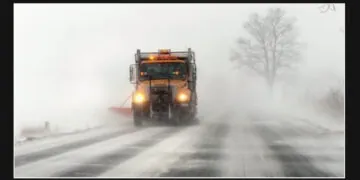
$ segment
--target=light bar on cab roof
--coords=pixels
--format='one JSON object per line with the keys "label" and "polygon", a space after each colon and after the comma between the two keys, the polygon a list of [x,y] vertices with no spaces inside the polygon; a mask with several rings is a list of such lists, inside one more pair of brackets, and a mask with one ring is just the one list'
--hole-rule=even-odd
{"label": "light bar on cab roof", "polygon": [[189,54],[188,52],[172,52],[171,54],[172,56],[176,56],[180,58],[187,58]]}
{"label": "light bar on cab roof", "polygon": [[178,59],[178,57],[167,54],[161,54],[157,55],[149,55],[149,57],[147,58],[143,58],[146,60],[174,60]]}
{"label": "light bar on cab roof", "polygon": [[195,62],[195,55],[193,51],[192,52],[190,48],[188,48],[188,51],[179,51],[171,52],[171,50],[169,49],[159,49],[158,52],[141,52],[140,49],[137,49],[137,53],[135,55],[136,62],[138,62],[144,60],[174,60],[176,59],[188,61],[191,63]]}
{"label": "light bar on cab roof", "polygon": [[159,54],[170,54],[171,52],[171,50],[169,49],[159,49]]}
{"label": "light bar on cab roof", "polygon": [[[186,58],[188,57],[188,53],[186,52],[173,52],[172,51],[171,56],[175,56],[181,58]],[[151,56],[157,56],[158,54],[153,52],[151,53],[141,53],[140,56],[141,59],[147,59]]]}

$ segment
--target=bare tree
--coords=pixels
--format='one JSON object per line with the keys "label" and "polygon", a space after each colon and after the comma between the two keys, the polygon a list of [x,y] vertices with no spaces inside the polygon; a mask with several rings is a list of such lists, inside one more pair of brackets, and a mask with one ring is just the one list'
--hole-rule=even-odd
{"label": "bare tree", "polygon": [[239,48],[233,49],[233,54],[230,60],[239,64],[239,68],[246,66],[261,76],[264,77],[271,91],[277,75],[281,69],[294,67],[293,65],[300,60],[300,49],[301,45],[297,40],[297,33],[295,25],[296,19],[294,18],[287,18],[285,11],[279,8],[271,8],[265,16],[261,17],[259,14],[255,13],[250,16],[248,21],[244,23],[245,30],[250,34],[250,38],[239,38],[237,42]]}

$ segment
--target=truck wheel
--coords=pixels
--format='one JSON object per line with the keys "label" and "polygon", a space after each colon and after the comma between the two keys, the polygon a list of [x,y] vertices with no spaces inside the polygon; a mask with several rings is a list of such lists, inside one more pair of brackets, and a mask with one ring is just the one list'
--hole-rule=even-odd
{"label": "truck wheel", "polygon": [[187,112],[182,112],[184,113],[180,114],[179,119],[179,121],[181,125],[185,125],[185,126],[189,124],[190,121],[191,123],[190,118],[190,117]]}
{"label": "truck wheel", "polygon": [[175,125],[175,126],[177,125],[179,120],[178,119],[178,114],[176,110],[171,107],[170,108],[170,104],[168,108],[167,116],[166,118],[170,126],[171,125]]}
{"label": "truck wheel", "polygon": [[195,117],[194,117],[192,121],[193,123],[193,125],[198,125],[200,123],[199,118]]}
{"label": "truck wheel", "polygon": [[197,108],[195,105],[194,110],[191,114],[191,118],[193,126],[194,125],[198,125],[200,122],[198,121],[200,121],[198,117],[197,116]]}
{"label": "truck wheel", "polygon": [[194,113],[192,113],[192,112],[188,114],[186,121],[188,125],[197,125],[199,122],[199,120]]}
{"label": "truck wheel", "polygon": [[134,126],[138,127],[142,126],[142,122],[141,119],[137,118],[134,118]]}
{"label": "truck wheel", "polygon": [[179,112],[175,111],[172,112],[172,117],[169,119],[171,124],[174,126],[178,126],[180,124],[181,120],[181,118]]}
{"label": "truck wheel", "polygon": [[141,126],[142,126],[143,122],[142,121],[142,117],[140,113],[138,112],[134,112],[133,114],[133,118],[134,126],[138,127]]}
{"label": "truck wheel", "polygon": [[182,123],[182,124],[187,125],[185,126],[192,125],[193,123],[193,113],[189,110],[185,110],[187,111],[183,111],[182,110],[180,119]]}
{"label": "truck wheel", "polygon": [[181,121],[180,117],[178,116],[174,116],[176,117],[173,117],[171,121],[174,126],[176,126],[180,125]]}

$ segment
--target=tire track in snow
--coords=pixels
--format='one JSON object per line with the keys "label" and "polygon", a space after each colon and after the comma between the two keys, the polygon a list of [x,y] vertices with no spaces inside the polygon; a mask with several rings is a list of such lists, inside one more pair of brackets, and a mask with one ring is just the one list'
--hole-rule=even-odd
{"label": "tire track in snow", "polygon": [[282,176],[282,170],[281,166],[276,158],[267,155],[273,153],[264,142],[263,140],[254,130],[251,119],[248,118],[248,114],[244,113],[238,115],[232,119],[231,124],[231,129],[227,138],[224,145],[224,152],[226,156],[222,164],[222,177],[266,177],[273,177]]}
{"label": "tire track in snow", "polygon": [[141,141],[146,138],[165,131],[168,128],[160,127],[154,127],[152,128],[147,128],[143,130],[137,131],[133,133],[129,133],[115,138],[104,141],[80,148],[64,153],[21,166],[15,168],[15,173],[16,177],[50,177],[54,174],[58,174],[62,172],[77,168],[87,162],[110,153],[118,149],[125,148],[131,145]]}
{"label": "tire track in snow", "polygon": [[139,142],[124,148],[117,149],[112,152],[95,159],[91,160],[83,165],[77,167],[77,168],[53,174],[52,177],[95,177],[100,175],[115,166],[122,162],[127,160],[135,156],[143,151],[148,148],[151,147],[179,131],[185,128],[169,128],[167,130],[149,137],[147,137]]}
{"label": "tire track in snow", "polygon": [[217,177],[221,176],[221,171],[218,165],[223,157],[222,151],[223,139],[227,136],[229,129],[229,125],[224,121],[220,123],[215,123],[210,126],[208,130],[200,138],[195,152],[186,154],[180,157],[180,160],[173,164],[169,171],[160,174],[160,177]]}
{"label": "tire track in snow", "polygon": [[178,160],[184,153],[193,152],[194,148],[193,147],[194,143],[198,140],[193,137],[198,137],[204,129],[200,126],[192,126],[176,134],[145,150],[136,156],[120,164],[106,172],[97,177],[156,177],[160,174],[167,171],[168,167],[169,167]]}
{"label": "tire track in snow", "polygon": [[[258,132],[268,146],[273,152],[275,156],[280,162],[283,168],[283,172],[286,177],[335,177],[332,173],[321,170],[312,164],[311,159],[304,155],[296,151],[296,149],[289,145],[284,143],[275,143],[275,141],[282,140],[281,135],[268,127],[262,125],[258,125]],[[294,129],[293,133],[299,134]]]}
{"label": "tire track in snow", "polygon": [[143,130],[135,128],[130,128],[132,129],[128,129],[122,130],[107,134],[98,136],[90,139],[81,140],[62,145],[39,151],[28,154],[20,155],[15,157],[15,167],[21,166],[30,163],[35,162],[39,160],[51,157],[57,155],[65,153],[69,151],[87,146],[100,142],[115,138],[122,135],[135,132],[141,130]]}

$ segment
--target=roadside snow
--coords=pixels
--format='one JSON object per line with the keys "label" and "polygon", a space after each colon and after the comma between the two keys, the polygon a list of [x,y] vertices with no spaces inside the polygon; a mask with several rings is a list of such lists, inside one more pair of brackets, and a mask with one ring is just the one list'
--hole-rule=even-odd
{"label": "roadside snow", "polygon": [[40,127],[44,124],[27,124],[23,123],[20,127],[18,122],[14,129],[14,145],[17,146],[25,143],[31,140],[35,140],[57,136],[61,136],[74,133],[78,133],[97,128],[104,127],[108,127],[127,124],[132,120],[115,113],[111,112],[106,110],[99,110],[86,114],[86,112],[79,112],[67,117],[63,121],[59,120],[47,121],[50,122],[50,127],[48,131],[44,127]]}
{"label": "roadside snow", "polygon": [[[317,115],[314,113],[298,110],[288,111],[284,111],[279,112],[279,109],[273,108],[272,111],[262,111],[262,113],[253,114],[252,116],[260,120],[254,124],[261,124],[272,130],[278,132],[282,139],[273,142],[277,144],[285,144],[294,148],[298,153],[310,158],[312,163],[318,168],[328,172],[332,173],[338,177],[344,177],[345,157],[345,123],[340,121],[341,120],[329,117]],[[290,131],[298,135],[291,135]]]}
{"label": "roadside snow", "polygon": [[90,129],[80,132],[72,134],[60,134],[62,135],[44,137],[35,141],[28,141],[25,143],[20,144],[16,146],[15,145],[14,153],[17,157],[19,155],[26,154],[56,147],[64,144],[71,143],[73,142],[96,137],[102,135],[119,131],[120,130],[128,128],[126,127],[120,128],[114,127],[115,128],[106,127],[102,127],[100,128],[95,128],[90,130]]}
{"label": "roadside snow", "polygon": [[329,134],[320,135],[313,137],[308,137],[304,136],[293,138],[286,139],[282,141],[278,141],[277,143],[280,144],[284,143],[296,149],[296,151],[310,158],[312,162],[316,167],[325,171],[330,172],[338,177],[344,177],[345,173],[345,142],[344,133],[339,133],[335,134],[331,133]]}
{"label": "roadside snow", "polygon": [[149,128],[142,131],[138,131],[114,138],[97,143],[84,147],[71,151],[48,158],[44,159],[28,164],[15,168],[15,173],[16,177],[49,177],[57,173],[73,169],[101,156],[108,153],[112,153],[120,149],[137,142],[141,141],[145,137],[149,137],[156,134],[161,133],[167,129],[163,127],[156,127],[154,128]]}

